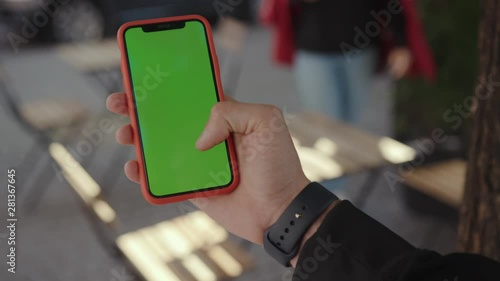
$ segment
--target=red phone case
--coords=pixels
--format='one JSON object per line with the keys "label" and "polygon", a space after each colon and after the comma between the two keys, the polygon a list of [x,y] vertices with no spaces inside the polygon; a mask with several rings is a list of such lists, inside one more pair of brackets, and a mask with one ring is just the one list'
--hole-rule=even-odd
{"label": "red phone case", "polygon": [[233,182],[227,187],[212,190],[195,192],[187,194],[177,195],[171,195],[167,197],[157,197],[151,194],[146,177],[141,140],[138,128],[130,76],[128,68],[128,60],[125,48],[124,33],[128,28],[152,24],[179,21],[184,21],[197,20],[203,23],[207,34],[211,56],[215,74],[219,100],[224,102],[224,98],[218,61],[213,40],[212,31],[210,25],[206,19],[201,16],[195,15],[182,16],[135,21],[126,23],[120,27],[117,38],[121,54],[121,71],[124,78],[123,82],[127,97],[128,104],[133,106],[129,106],[129,112],[132,128],[134,132],[134,144],[139,165],[139,169],[140,181],[142,193],[145,199],[152,204],[158,205],[182,201],[193,198],[208,197],[231,193],[237,186],[239,182],[239,176],[236,155],[233,138],[229,137],[227,141],[233,176]]}

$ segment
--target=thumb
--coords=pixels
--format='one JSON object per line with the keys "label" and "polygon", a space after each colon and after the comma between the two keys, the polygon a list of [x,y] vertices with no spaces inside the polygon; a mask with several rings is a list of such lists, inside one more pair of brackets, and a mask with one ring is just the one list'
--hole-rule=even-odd
{"label": "thumb", "polygon": [[224,141],[229,137],[230,133],[249,134],[256,130],[257,126],[262,120],[268,116],[267,112],[271,112],[271,106],[241,103],[236,101],[224,101],[216,104],[212,109],[209,120],[203,132],[199,138],[196,144],[197,149],[202,150],[207,150]]}

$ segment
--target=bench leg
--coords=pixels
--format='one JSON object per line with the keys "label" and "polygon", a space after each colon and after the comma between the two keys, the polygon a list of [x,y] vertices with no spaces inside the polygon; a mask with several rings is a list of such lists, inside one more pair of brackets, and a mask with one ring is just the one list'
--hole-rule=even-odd
{"label": "bench leg", "polygon": [[[25,172],[33,170],[35,166],[42,166],[44,167],[31,182],[29,189],[25,190],[23,196],[25,197],[23,200],[24,209],[29,213],[34,212],[41,202],[41,199],[49,188],[49,185],[54,176],[54,171],[52,170],[52,160],[50,156],[47,152],[48,143],[45,138],[36,138],[30,149],[23,160],[19,170]],[[35,176],[32,173],[31,176]]]}
{"label": "bench leg", "polygon": [[56,172],[53,169],[53,161],[47,153],[44,153],[39,163],[40,165],[44,165],[45,168],[41,170],[29,191],[26,192],[26,197],[24,203],[24,207],[27,213],[31,213],[35,211],[38,207],[42,201],[43,196],[44,196],[50,187],[50,184],[54,178]]}
{"label": "bench leg", "polygon": [[111,228],[101,221],[95,214],[91,212],[88,206],[84,202],[80,202],[82,212],[86,218],[89,224],[92,231],[97,239],[99,244],[113,257],[119,256],[118,250],[115,246],[115,242],[118,235],[115,230]]}

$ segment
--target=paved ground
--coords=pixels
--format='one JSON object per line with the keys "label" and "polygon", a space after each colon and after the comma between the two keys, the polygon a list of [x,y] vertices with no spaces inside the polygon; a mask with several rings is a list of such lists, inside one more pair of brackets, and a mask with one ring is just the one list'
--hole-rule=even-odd
{"label": "paved ground", "polygon": [[[81,211],[77,199],[66,183],[55,177],[47,156],[26,153],[33,142],[11,117],[4,107],[0,107],[0,126],[2,133],[0,140],[0,178],[3,183],[6,168],[16,167],[28,160],[37,163],[34,169],[18,171],[17,177],[19,182],[18,273],[14,278],[4,272],[6,243],[0,234],[1,263],[0,280],[34,280],[38,281],[79,280],[129,281],[126,275],[117,276],[123,272],[124,266],[101,248]],[[113,117],[106,113],[103,106],[108,90],[96,79],[96,75],[83,75],[77,70],[64,62],[52,48],[23,50],[17,55],[12,55],[10,50],[4,50],[0,62],[9,74],[23,102],[46,97],[72,97],[79,100],[92,110],[94,118]],[[363,209],[418,247],[429,247],[444,253],[452,251],[455,243],[456,213],[423,197],[412,194],[403,187],[391,191],[383,179],[375,183],[375,190]],[[121,231],[126,232],[179,215],[177,206],[152,207],[143,200],[137,187],[126,180],[121,172],[121,166],[110,166],[110,160],[115,154],[118,162],[133,156],[132,148],[119,148],[114,142],[113,134],[107,134],[103,142],[93,147],[93,157],[83,157],[84,165],[103,187],[111,204],[121,217]],[[251,36],[244,61],[244,66],[236,97],[243,101],[275,104],[289,112],[297,111],[299,107],[291,72],[287,69],[273,67],[269,61],[269,34],[262,30],[254,30]],[[284,272],[258,247],[253,246],[250,251],[256,258],[257,268],[236,280],[283,280]],[[390,135],[391,105],[382,93],[373,97],[366,111],[369,120],[378,120],[376,131]],[[344,190],[339,193],[346,198],[355,198],[366,175],[362,174],[349,179]],[[30,213],[25,203],[28,194],[44,188],[48,191],[42,196],[35,198],[39,205]],[[5,222],[5,208],[1,208],[0,221]],[[2,188],[0,198],[6,198],[6,191]],[[327,182],[327,186],[338,186],[333,182]],[[48,178],[48,183],[43,184],[43,178]],[[409,206],[420,206],[418,210]]]}

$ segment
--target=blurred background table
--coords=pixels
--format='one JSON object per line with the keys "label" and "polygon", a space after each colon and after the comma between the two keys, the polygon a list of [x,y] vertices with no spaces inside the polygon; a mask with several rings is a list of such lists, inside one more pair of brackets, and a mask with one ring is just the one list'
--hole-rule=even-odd
{"label": "blurred background table", "polygon": [[[362,186],[361,191],[355,200],[357,206],[362,208],[377,184],[384,168],[413,161],[417,153],[416,150],[409,146],[388,137],[376,135],[344,123],[332,119],[322,114],[308,113],[310,114],[300,114],[289,118],[289,128],[306,176],[312,181],[322,182],[358,173],[369,172],[369,175]],[[341,191],[346,186],[340,186]]]}

